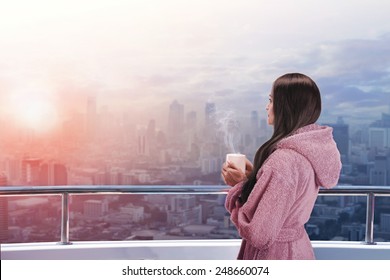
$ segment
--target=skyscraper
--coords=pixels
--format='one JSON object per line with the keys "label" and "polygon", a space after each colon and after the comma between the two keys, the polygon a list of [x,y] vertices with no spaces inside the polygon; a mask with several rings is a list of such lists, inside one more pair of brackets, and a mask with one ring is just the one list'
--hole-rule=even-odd
{"label": "skyscraper", "polygon": [[343,163],[347,163],[348,162],[349,150],[349,125],[344,123],[343,119],[340,117],[337,122],[336,124],[327,124],[333,128],[333,136],[341,155],[341,158]]}
{"label": "skyscraper", "polygon": [[176,99],[171,104],[169,108],[168,125],[168,137],[172,143],[180,143],[182,139],[184,126],[184,105],[179,103]]}
{"label": "skyscraper", "polygon": [[40,165],[39,172],[39,177],[40,177],[39,181],[39,185],[56,186],[63,185],[67,185],[68,181],[67,169],[66,168],[63,164],[55,162],[45,162]]}
{"label": "skyscraper", "polygon": [[390,128],[382,127],[370,127],[369,130],[369,148],[378,150],[379,151],[384,149],[388,147],[390,147]]}
{"label": "skyscraper", "polygon": [[39,185],[40,177],[40,165],[42,161],[42,159],[36,158],[27,158],[22,160],[22,175],[21,173],[22,179],[22,184],[27,185],[34,186]]}
{"label": "skyscraper", "polygon": [[151,143],[154,143],[156,138],[156,121],[153,119],[151,119],[148,124],[147,129],[147,137]]}
{"label": "skyscraper", "polygon": [[195,150],[198,143],[197,120],[197,114],[195,111],[191,111],[186,114],[186,117],[184,131],[184,136],[183,143],[185,146],[185,152],[190,153],[194,160],[195,160],[196,156]]}
{"label": "skyscraper", "polygon": [[260,123],[258,113],[258,111],[255,111],[255,110],[251,112],[251,127],[253,130],[251,131],[253,131],[256,136],[257,134],[257,133],[260,127]]}
{"label": "skyscraper", "polygon": [[217,117],[216,114],[216,107],[215,103],[211,103],[207,102],[205,106],[205,138],[209,140],[214,140],[216,136]]}
{"label": "skyscraper", "polygon": [[7,184],[13,185],[12,184],[14,183],[19,184],[21,177],[21,162],[20,158],[16,157],[7,157],[5,160],[5,174],[7,178]]}
{"label": "skyscraper", "polygon": [[189,111],[191,112],[187,113],[186,122],[186,130],[189,130],[194,132],[192,133],[196,133],[197,125],[197,115],[195,111]]}
{"label": "skyscraper", "polygon": [[149,155],[153,157],[157,157],[158,152],[159,154],[159,149],[157,149],[157,138],[156,121],[153,119],[151,119],[148,124],[147,128],[146,135],[147,144],[149,152]]}
{"label": "skyscraper", "polygon": [[390,183],[390,152],[381,155],[379,154],[375,156],[374,166],[370,171],[370,183],[371,185],[384,186],[388,186]]}
{"label": "skyscraper", "polygon": [[387,148],[390,148],[390,114],[388,114],[382,113],[382,118],[372,123],[369,128],[369,147],[373,149],[379,150],[383,150]]}
{"label": "skyscraper", "polygon": [[196,205],[196,200],[195,196],[191,195],[183,195],[181,196],[176,196],[172,197],[171,206],[171,210],[167,211],[167,216],[168,224],[175,225],[202,224],[202,205]]}
{"label": "skyscraper", "polygon": [[147,130],[146,126],[139,125],[138,127],[137,125],[137,151],[138,155],[149,155],[149,142],[147,138]]}
{"label": "skyscraper", "polygon": [[209,125],[216,122],[216,107],[215,103],[211,103],[207,102],[205,106],[205,125]]}

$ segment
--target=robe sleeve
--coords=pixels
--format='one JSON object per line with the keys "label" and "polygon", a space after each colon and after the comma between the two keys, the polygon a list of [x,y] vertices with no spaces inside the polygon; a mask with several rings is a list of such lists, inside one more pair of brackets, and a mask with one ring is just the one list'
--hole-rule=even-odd
{"label": "robe sleeve", "polygon": [[225,207],[230,214],[234,208],[242,206],[241,205],[241,203],[239,201],[239,196],[241,195],[242,189],[244,182],[241,182],[237,184],[229,190],[225,201]]}
{"label": "robe sleeve", "polygon": [[[262,167],[258,173],[257,177],[257,181],[246,203],[242,205],[238,199],[241,193],[243,183],[239,183],[228,192],[225,205],[228,211],[231,215],[231,220],[236,226],[241,237],[246,240],[258,249],[265,249],[271,245],[277,237],[285,221],[296,198],[296,192],[292,178],[287,174],[292,172],[288,162],[276,162],[270,160],[267,165]],[[273,163],[277,163],[276,167]]]}

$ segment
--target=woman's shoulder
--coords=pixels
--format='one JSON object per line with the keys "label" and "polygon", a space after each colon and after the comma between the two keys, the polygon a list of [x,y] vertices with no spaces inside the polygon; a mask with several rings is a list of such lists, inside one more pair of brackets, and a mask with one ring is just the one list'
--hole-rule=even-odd
{"label": "woman's shoulder", "polygon": [[301,155],[294,150],[286,149],[277,149],[271,154],[260,169],[257,175],[257,180],[263,177],[265,181],[271,180],[281,182],[287,186],[292,186],[290,187],[298,186],[298,184],[304,177],[311,176],[312,172],[309,170],[313,170],[311,166],[310,162]]}
{"label": "woman's shoulder", "polygon": [[262,167],[265,171],[269,171],[275,174],[279,174],[281,176],[285,176],[296,170],[296,171],[303,170],[310,168],[311,166],[310,162],[302,155],[295,150],[289,149],[279,148],[274,151],[268,158]]}
{"label": "woman's shoulder", "polygon": [[283,165],[287,164],[290,165],[291,163],[295,163],[303,160],[305,157],[296,151],[292,149],[280,148],[278,148],[271,154],[267,160],[266,164],[272,165],[276,163],[279,165]]}

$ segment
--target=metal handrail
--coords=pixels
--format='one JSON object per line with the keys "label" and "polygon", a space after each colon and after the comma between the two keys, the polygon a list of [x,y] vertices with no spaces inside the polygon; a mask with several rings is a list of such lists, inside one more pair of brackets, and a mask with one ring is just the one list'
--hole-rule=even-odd
{"label": "metal handrail", "polygon": [[[70,193],[74,194],[91,193],[137,193],[141,194],[158,193],[169,193],[173,194],[188,193],[198,194],[203,192],[208,193],[222,193],[227,191],[229,187],[225,185],[174,185],[170,186],[164,185],[85,185],[79,186],[68,185],[64,186],[0,186],[0,195],[27,195],[50,194],[57,194]],[[377,195],[390,195],[390,186],[337,186],[330,189],[320,188],[320,194],[333,195],[360,195],[364,196],[370,193],[374,193]]]}
{"label": "metal handrail", "polygon": [[[215,185],[211,186],[207,185],[189,185],[183,186],[179,185],[171,186],[145,185],[137,186],[115,185],[74,186],[70,186],[10,186],[0,187],[0,196],[31,195],[38,195],[42,194],[51,195],[56,195],[60,194],[62,197],[61,239],[60,244],[65,245],[71,244],[69,237],[69,194],[89,194],[93,193],[106,194],[130,193],[145,194],[180,194],[184,193],[189,194],[219,194],[227,192],[228,187],[224,185]],[[366,225],[366,233],[364,243],[371,245],[375,244],[373,235],[375,196],[390,196],[390,186],[337,186],[330,189],[320,188],[319,195],[340,195],[367,196]]]}

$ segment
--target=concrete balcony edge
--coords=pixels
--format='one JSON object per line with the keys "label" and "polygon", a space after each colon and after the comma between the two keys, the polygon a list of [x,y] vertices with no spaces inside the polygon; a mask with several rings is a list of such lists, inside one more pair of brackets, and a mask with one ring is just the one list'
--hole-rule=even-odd
{"label": "concrete balcony edge", "polygon": [[[231,239],[227,240],[179,240],[121,241],[78,241],[68,245],[63,245],[53,242],[1,244],[1,260],[55,260],[140,260],[144,259],[163,260],[173,260],[177,259],[184,260],[232,260],[236,259],[240,244],[240,239]],[[379,242],[374,245],[367,245],[361,242],[345,241],[312,241],[317,260],[390,260],[390,242]]]}

